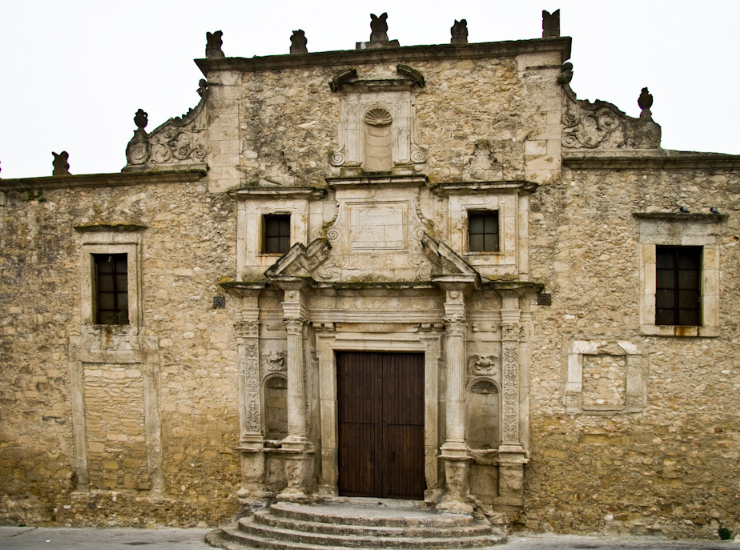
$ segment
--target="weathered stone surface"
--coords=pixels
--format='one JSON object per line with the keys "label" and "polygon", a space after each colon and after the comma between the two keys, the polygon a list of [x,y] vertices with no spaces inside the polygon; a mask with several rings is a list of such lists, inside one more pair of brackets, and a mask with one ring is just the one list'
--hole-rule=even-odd
{"label": "weathered stone surface", "polygon": [[[570,88],[569,38],[493,44],[466,44],[230,59],[213,50],[203,61],[202,101],[192,112],[147,133],[144,112],[138,113],[124,173],[2,181],[0,284],[0,519],[34,525],[217,524],[273,499],[312,501],[336,496],[340,479],[336,355],[345,351],[416,353],[424,355],[423,460],[427,504],[537,531],[654,534],[712,538],[721,525],[737,530],[739,486],[737,318],[740,161],[734,156],[663,151],[647,88],[640,97],[641,118],[629,118],[611,104],[580,102]],[[656,246],[702,246],[701,326],[656,325]],[[93,254],[127,254],[129,325],[94,326]],[[497,250],[472,246],[470,215],[483,212],[497,221]],[[278,253],[265,252],[266,218],[287,219],[289,247]]]}

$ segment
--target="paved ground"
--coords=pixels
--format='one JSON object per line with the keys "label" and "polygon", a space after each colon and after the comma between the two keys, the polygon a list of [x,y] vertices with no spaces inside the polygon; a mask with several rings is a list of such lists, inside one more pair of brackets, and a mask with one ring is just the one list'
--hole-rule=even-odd
{"label": "paved ground", "polygon": [[[0,527],[0,550],[129,550],[141,546],[149,550],[208,550],[212,548],[204,542],[205,529],[96,529]],[[637,549],[664,550],[740,550],[740,544],[727,541],[669,541],[658,539],[622,539],[574,536],[528,536],[518,535],[512,537],[502,550],[570,550],[574,549],[605,550],[633,550]]]}

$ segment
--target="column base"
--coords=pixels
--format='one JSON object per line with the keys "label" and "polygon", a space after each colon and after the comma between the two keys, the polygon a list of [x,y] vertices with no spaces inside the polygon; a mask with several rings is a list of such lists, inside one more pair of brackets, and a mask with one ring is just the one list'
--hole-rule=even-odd
{"label": "column base", "polygon": [[444,465],[446,485],[446,493],[442,498],[436,509],[444,512],[456,514],[471,514],[474,509],[469,492],[468,471],[470,458],[466,447],[464,450],[459,448],[453,449],[448,446],[446,450],[443,446],[443,454],[441,456],[444,460]]}
{"label": "column base", "polygon": [[501,445],[499,448],[499,494],[494,503],[498,505],[517,506],[522,506],[523,502],[523,467],[528,461],[526,453],[522,447],[518,445]]}
{"label": "column base", "polygon": [[282,458],[284,459],[285,471],[287,482],[287,487],[276,496],[278,501],[284,501],[300,503],[307,503],[315,500],[310,494],[313,484],[314,457],[313,454],[287,454]]}

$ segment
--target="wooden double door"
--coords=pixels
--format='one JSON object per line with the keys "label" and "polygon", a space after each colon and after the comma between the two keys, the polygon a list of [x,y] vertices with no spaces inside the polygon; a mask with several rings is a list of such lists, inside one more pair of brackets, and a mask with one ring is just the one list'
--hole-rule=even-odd
{"label": "wooden double door", "polygon": [[339,495],[408,499],[423,499],[426,486],[424,468],[424,354],[345,352],[337,354],[338,441]]}

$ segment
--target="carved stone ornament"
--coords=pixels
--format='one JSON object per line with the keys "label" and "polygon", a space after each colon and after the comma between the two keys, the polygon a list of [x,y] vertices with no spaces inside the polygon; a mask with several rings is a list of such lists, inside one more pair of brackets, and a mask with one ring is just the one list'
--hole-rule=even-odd
{"label": "carved stone ornament", "polygon": [[257,338],[259,335],[259,328],[260,326],[259,321],[242,321],[234,323],[234,325],[237,338]]}
{"label": "carved stone ornament", "polygon": [[251,339],[246,342],[244,346],[244,359],[245,363],[244,367],[246,392],[246,400],[245,404],[247,425],[247,430],[254,433],[259,433],[261,429],[261,423],[259,380],[259,352],[257,339]]}
{"label": "carved stone ornament", "polygon": [[494,355],[482,356],[473,355],[469,361],[469,370],[471,374],[478,376],[490,376],[494,374],[498,371],[500,363],[499,358]]}
{"label": "carved stone ornament", "polygon": [[[394,165],[420,164],[427,162],[427,155],[420,143],[411,93],[407,90],[382,95],[376,94],[348,94],[342,98],[341,115],[338,146],[330,155],[330,165],[337,167],[359,167],[366,161],[365,140],[361,138],[367,127],[374,129],[391,127],[389,136],[390,144],[390,162]],[[408,82],[413,82],[409,76]]]}
{"label": "carved stone ornament", "polygon": [[456,19],[451,29],[451,44],[468,44],[468,34],[467,23],[466,19],[462,19],[458,22]]}
{"label": "carved stone ornament", "polygon": [[505,442],[516,443],[519,438],[519,377],[518,346],[518,342],[502,342],[502,375],[503,397],[503,433]]}
{"label": "carved stone ornament", "polygon": [[196,107],[181,117],[171,118],[150,133],[146,133],[147,114],[140,109],[134,119],[137,126],[133,137],[126,148],[127,166],[124,170],[142,170],[167,166],[174,168],[184,165],[201,164],[205,163],[207,154],[206,147],[204,108],[207,94],[207,83],[201,80],[202,99]]}
{"label": "carved stone ornament", "polygon": [[287,351],[269,351],[265,356],[263,367],[265,371],[270,373],[279,372],[283,372],[287,370],[286,359],[287,355]]}
{"label": "carved stone ornament", "polygon": [[[593,103],[587,100],[578,100],[575,94],[570,87],[568,73],[572,79],[572,68],[561,73],[558,79],[564,90],[564,103],[562,119],[564,130],[562,143],[565,148],[576,149],[660,149],[661,127],[652,120],[649,109],[644,108],[640,117],[636,119],[628,116],[611,103],[597,100]],[[644,104],[651,103],[645,95],[640,95]]]}
{"label": "carved stone ornament", "polygon": [[52,152],[54,158],[53,163],[53,176],[61,176],[70,174],[68,161],[69,155],[66,151],[63,151],[59,154]]}
{"label": "carved stone ornament", "polygon": [[226,56],[222,50],[222,40],[223,32],[219,30],[213,33],[207,32],[206,34],[207,42],[205,54],[207,58],[222,58]]}
{"label": "carved stone ornament", "polygon": [[501,165],[497,164],[488,140],[477,140],[474,146],[473,155],[467,158],[463,165],[463,179],[467,181],[475,180],[484,181],[495,181],[503,179],[503,169]]}
{"label": "carved stone ornament", "polygon": [[542,38],[555,38],[560,37],[560,14],[559,9],[551,13],[545,10],[542,11]]}
{"label": "carved stone ornament", "polygon": [[290,54],[304,54],[308,53],[307,46],[307,39],[304,31],[299,29],[300,30],[294,30],[290,39],[291,43],[290,50]]}
{"label": "carved stone ornament", "polygon": [[471,393],[478,394],[497,394],[498,390],[496,386],[492,381],[484,380],[480,380],[473,384],[470,389]]}
{"label": "carved stone ornament", "polygon": [[283,323],[286,329],[287,335],[303,335],[303,328],[306,322],[306,319],[296,318],[284,318]]}
{"label": "carved stone ornament", "polygon": [[460,315],[452,315],[443,319],[446,329],[448,336],[453,337],[465,337],[467,325],[464,317]]}

